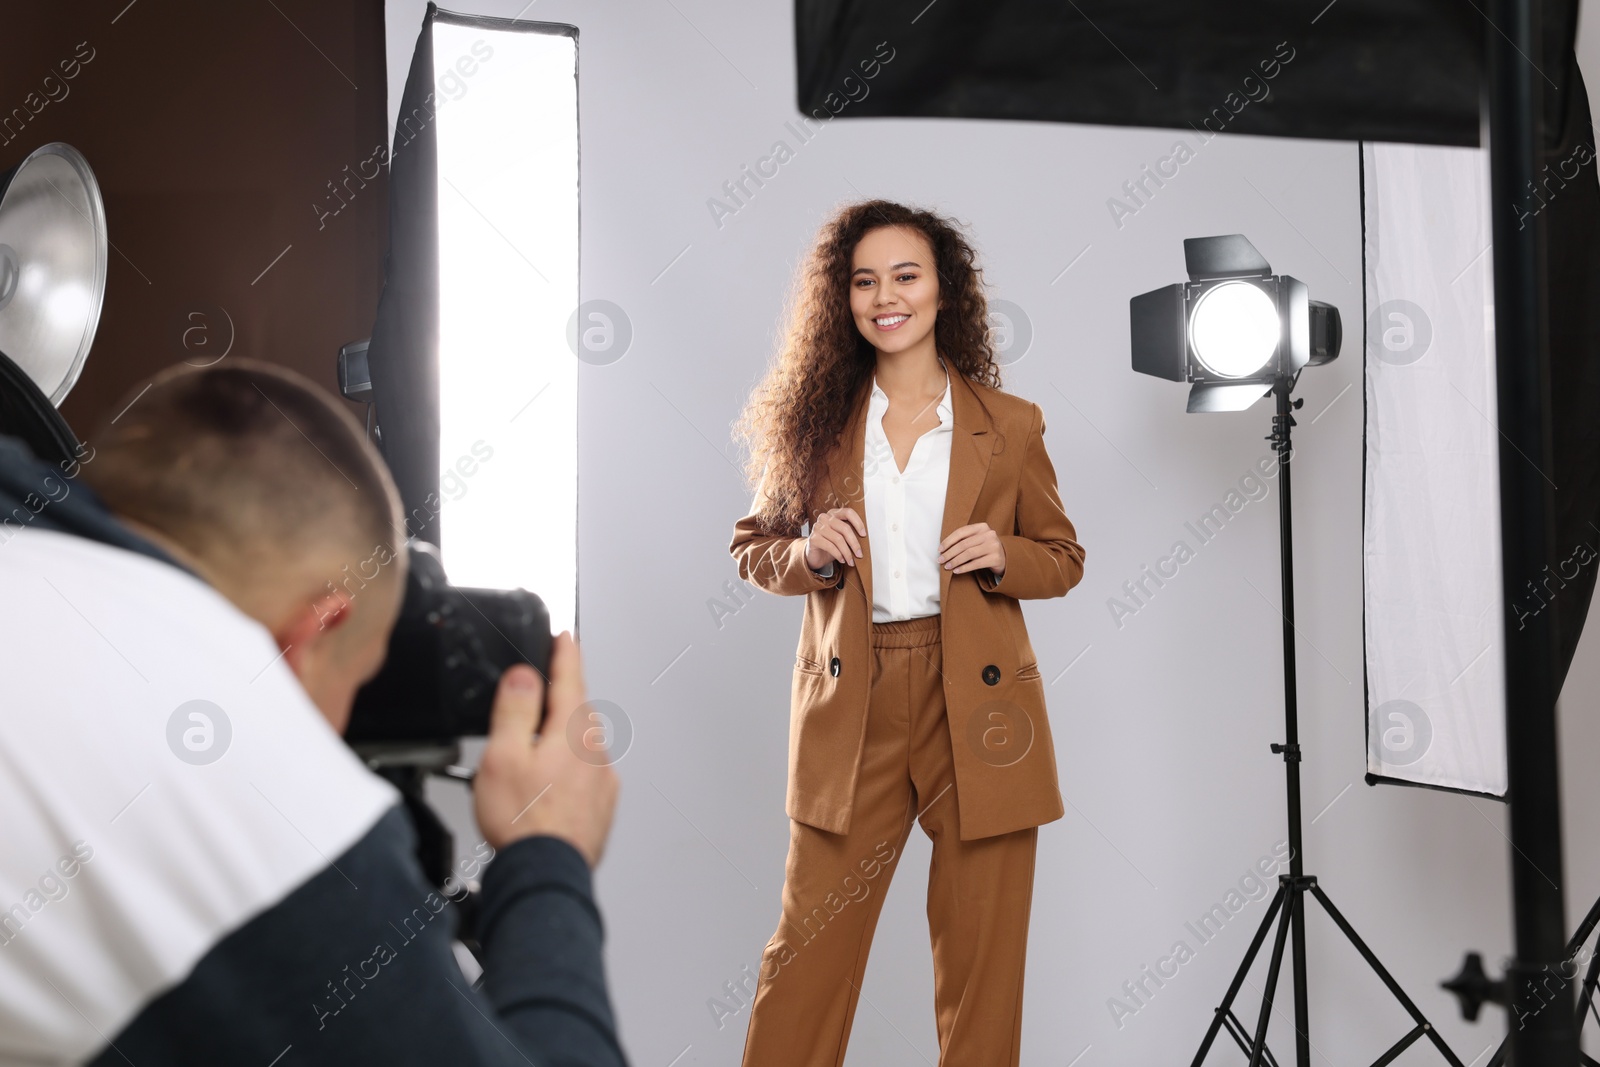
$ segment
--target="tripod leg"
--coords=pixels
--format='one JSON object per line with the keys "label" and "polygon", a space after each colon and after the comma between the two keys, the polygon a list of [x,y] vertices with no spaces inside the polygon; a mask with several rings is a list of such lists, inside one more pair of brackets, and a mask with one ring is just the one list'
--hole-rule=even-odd
{"label": "tripod leg", "polygon": [[1291,900],[1292,908],[1289,920],[1292,928],[1294,1014],[1296,1025],[1296,1067],[1310,1067],[1309,1015],[1304,914],[1305,905],[1303,892],[1295,892]]}
{"label": "tripod leg", "polygon": [[[1248,1058],[1251,1054],[1250,1033],[1243,1025],[1232,1011],[1228,1011],[1226,1018],[1225,1028],[1243,1054]],[[1269,1045],[1264,1045],[1262,1049],[1262,1058],[1264,1067],[1280,1067],[1272,1053]]]}
{"label": "tripod leg", "polygon": [[1191,1067],[1201,1067],[1225,1019],[1231,1011],[1232,1005],[1276,915],[1283,904],[1286,888],[1281,884],[1256,932],[1252,941],[1207,1031]]}
{"label": "tripod leg", "polygon": [[[1595,1012],[1595,998],[1597,983],[1600,983],[1600,951],[1597,951],[1590,959],[1580,990],[1577,1006],[1576,1024],[1580,1046],[1580,1062],[1587,1063],[1595,1062],[1581,1051],[1582,1035],[1589,1014],[1594,1013],[1600,1020],[1600,1012]],[[1575,959],[1582,950],[1582,943],[1578,943],[1573,949],[1568,959]],[[1600,901],[1595,907],[1600,910]],[[1595,909],[1591,909],[1592,916]]]}
{"label": "tripod leg", "polygon": [[[1586,1016],[1593,1002],[1597,984],[1600,979],[1600,951],[1591,957],[1581,988],[1577,1011],[1577,1023],[1581,1031],[1586,1020]],[[1582,945],[1578,945],[1578,950],[1581,951]],[[1576,950],[1571,956],[1577,956]]]}
{"label": "tripod leg", "polygon": [[[1580,990],[1576,1015],[1576,1024],[1580,1049],[1580,1062],[1586,1066],[1597,1063],[1594,1059],[1581,1051],[1582,1035],[1588,1016],[1595,1008],[1594,1001],[1597,983],[1600,979],[1600,950],[1591,957]],[[1600,898],[1597,898],[1567,944],[1567,961],[1573,961],[1579,957],[1589,937],[1600,922]],[[1487,1067],[1501,1067],[1501,1063],[1491,1063]],[[1600,1012],[1595,1012],[1597,1019],[1600,1019]]]}
{"label": "tripod leg", "polygon": [[1291,897],[1283,911],[1275,940],[1271,962],[1264,987],[1261,1009],[1248,1067],[1260,1067],[1276,986],[1280,973],[1286,939],[1295,909],[1295,897],[1299,896],[1298,889],[1289,889]]}
{"label": "tripod leg", "polygon": [[1333,904],[1321,887],[1313,882],[1310,890],[1339,928],[1383,982],[1395,998],[1412,1017],[1414,1022],[1424,1027],[1427,1036],[1452,1067],[1466,1067],[1439,1035],[1437,1031],[1378,960],[1359,935]]}
{"label": "tripod leg", "polygon": [[1600,923],[1600,898],[1597,898],[1590,908],[1584,919],[1579,924],[1567,946],[1567,954],[1569,958],[1577,956],[1589,936]]}

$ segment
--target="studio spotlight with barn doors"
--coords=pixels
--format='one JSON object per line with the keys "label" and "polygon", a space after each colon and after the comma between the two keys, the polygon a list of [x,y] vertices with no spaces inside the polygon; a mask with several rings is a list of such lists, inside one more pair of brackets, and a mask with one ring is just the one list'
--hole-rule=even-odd
{"label": "studio spotlight with barn doors", "polygon": [[[1133,370],[1191,384],[1188,412],[1243,411],[1269,392],[1277,399],[1270,440],[1278,457],[1285,740],[1270,747],[1285,763],[1290,870],[1279,887],[1205,1035],[1193,1064],[1203,1063],[1223,1028],[1255,1066],[1276,1063],[1265,1041],[1287,941],[1292,938],[1296,1065],[1310,1067],[1310,1053],[1304,896],[1313,895],[1410,1016],[1414,1024],[1375,1063],[1384,1065],[1425,1036],[1453,1067],[1461,1067],[1458,1059],[1304,867],[1302,831],[1295,659],[1290,475],[1292,412],[1304,402],[1289,398],[1301,370],[1336,359],[1341,346],[1341,320],[1336,307],[1310,299],[1306,285],[1293,277],[1273,275],[1269,264],[1241,234],[1184,240],[1188,281],[1136,296],[1130,302]],[[1259,1014],[1254,1029],[1247,1029],[1234,1011],[1234,1002],[1275,920],[1277,928]]]}
{"label": "studio spotlight with barn doors", "polygon": [[1135,371],[1171,380],[1192,382],[1187,411],[1234,411],[1249,408],[1281,378],[1293,379],[1302,368],[1332,361],[1340,352],[1341,328],[1337,309],[1323,302],[1310,300],[1306,284],[1289,276],[1273,276],[1270,265],[1242,234],[1184,240],[1186,265],[1190,280],[1142,294],[1131,300],[1132,365]]}

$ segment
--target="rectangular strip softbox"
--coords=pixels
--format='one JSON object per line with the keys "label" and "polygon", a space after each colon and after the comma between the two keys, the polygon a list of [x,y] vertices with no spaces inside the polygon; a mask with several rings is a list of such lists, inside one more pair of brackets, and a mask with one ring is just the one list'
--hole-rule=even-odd
{"label": "rectangular strip softbox", "polygon": [[1391,780],[1500,797],[1506,792],[1506,770],[1498,455],[1487,158],[1481,149],[1368,143],[1363,148],[1366,340],[1365,352],[1364,607],[1369,780]]}

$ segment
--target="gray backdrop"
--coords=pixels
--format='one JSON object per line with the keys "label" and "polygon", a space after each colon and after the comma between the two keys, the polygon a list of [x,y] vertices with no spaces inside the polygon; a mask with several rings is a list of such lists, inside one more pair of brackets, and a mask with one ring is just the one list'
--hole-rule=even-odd
{"label": "gray backdrop", "polygon": [[[1275,480],[1132,616],[1108,604],[1231,490],[1267,451],[1268,405],[1240,415],[1185,416],[1185,388],[1128,370],[1127,297],[1182,278],[1182,237],[1243,231],[1272,263],[1341,308],[1349,332],[1343,358],[1302,378],[1295,487],[1307,866],[1469,1065],[1503,1034],[1503,1012],[1468,1026],[1438,985],[1471,946],[1497,962],[1510,948],[1504,808],[1492,801],[1362,783],[1360,256],[1357,155],[1354,144],[1222,137],[1206,144],[1171,131],[996,123],[876,120],[828,125],[802,146],[794,133],[791,7],[715,0],[473,1],[471,11],[579,25],[584,297],[619,304],[634,332],[624,359],[581,370],[580,614],[591,696],[619,704],[633,725],[618,820],[599,876],[612,988],[627,1048],[638,1067],[738,1063],[748,1013],[724,986],[755,970],[777,918],[788,824],[783,809],[789,679],[802,602],[742,591],[726,543],[749,503],[728,429],[770,355],[795,264],[824,214],[844,200],[879,195],[935,207],[971,225],[996,296],[1020,310],[1005,388],[1043,405],[1063,499],[1087,549],[1087,577],[1067,598],[1025,606],[1047,687],[1068,814],[1041,830],[1025,1006],[1023,1063],[1065,1067],[1188,1061],[1266,903],[1251,901],[1206,945],[1186,930],[1283,839],[1283,764],[1266,749],[1282,733]],[[930,955],[923,909],[929,844],[914,830],[876,936],[850,1049],[850,1065],[936,1063]],[[1406,1029],[1405,1016],[1324,917],[1314,912],[1310,938],[1314,1062],[1368,1062]],[[1591,632],[1578,652],[1563,699],[1569,910],[1577,918],[1600,889],[1594,814],[1600,794],[1587,773],[1600,733],[1589,714],[1600,682],[1600,651]],[[424,3],[389,0],[389,99],[396,106]],[[707,205],[780,139],[794,155],[731,216]],[[1140,206],[1121,189],[1182,139],[1195,154]],[[1196,954],[1139,1005],[1122,991],[1182,939]],[[468,834],[464,795],[446,786],[436,796]],[[1276,1045],[1289,1051],[1287,985]],[[1440,1062],[1423,1042],[1399,1062]],[[1582,55],[1600,56],[1600,39],[1586,28]],[[1114,1021],[1111,998],[1139,1010]]]}

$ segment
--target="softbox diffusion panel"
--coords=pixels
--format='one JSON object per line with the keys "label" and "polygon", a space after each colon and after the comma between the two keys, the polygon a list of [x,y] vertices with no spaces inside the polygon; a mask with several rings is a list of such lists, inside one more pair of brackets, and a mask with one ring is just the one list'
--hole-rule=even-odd
{"label": "softbox diffusion panel", "polygon": [[[1485,19],[1473,5],[1447,0],[1310,0],[1304,2],[1157,0],[1133,5],[1121,0],[938,0],[796,0],[798,110],[820,121],[838,117],[942,117],[1041,120],[1314,138],[1478,145]],[[1547,62],[1544,73],[1563,85],[1575,24],[1574,2],[1543,4]],[[1562,93],[1550,93],[1546,102],[1547,124],[1559,130]]]}
{"label": "softbox diffusion panel", "polygon": [[[1362,150],[1367,309],[1364,564],[1368,779],[1504,796],[1506,789],[1503,657],[1504,645],[1498,514],[1498,452],[1486,161],[1471,149],[1366,144]],[[1600,568],[1600,357],[1600,192],[1587,94],[1574,62],[1573,89],[1558,143],[1548,146],[1540,184],[1518,208],[1521,219],[1544,221],[1548,237],[1544,287],[1549,294],[1552,468],[1541,473],[1555,486],[1555,536],[1548,562],[1540,573],[1526,576],[1509,614],[1513,626],[1550,611],[1557,635],[1556,686],[1560,687],[1575,652]]]}
{"label": "softbox diffusion panel", "polygon": [[1497,431],[1487,158],[1479,149],[1371,143],[1362,152],[1367,323],[1364,380],[1366,399],[1363,549],[1368,776],[1501,797],[1506,791],[1504,685]]}

